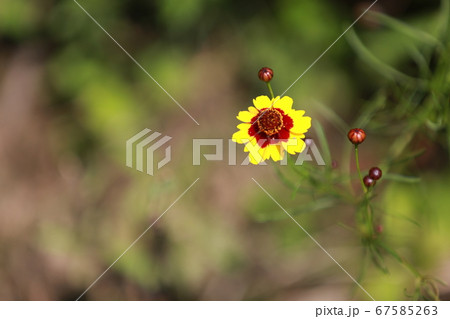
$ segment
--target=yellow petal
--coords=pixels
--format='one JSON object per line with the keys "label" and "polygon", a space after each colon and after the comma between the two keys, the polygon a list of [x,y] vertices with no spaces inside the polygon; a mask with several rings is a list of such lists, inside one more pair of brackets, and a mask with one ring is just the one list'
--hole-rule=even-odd
{"label": "yellow petal", "polygon": [[291,131],[295,134],[302,134],[308,131],[308,130],[311,126],[311,118],[307,116],[303,116],[297,117],[299,116],[295,116],[293,117],[294,125],[291,129]]}
{"label": "yellow petal", "polygon": [[265,160],[266,160],[270,158],[271,154],[271,149],[269,147],[271,146],[269,145],[264,148],[260,149],[260,153],[264,161]]}
{"label": "yellow petal", "polygon": [[258,149],[259,151],[259,145],[257,145],[257,142],[255,137],[250,137],[243,141],[246,143],[244,150],[246,152],[251,152],[249,151],[256,152]]}
{"label": "yellow petal", "polygon": [[237,124],[237,128],[241,130],[248,130],[251,126],[251,124],[249,123],[242,123],[238,125]]}
{"label": "yellow petal", "polygon": [[259,148],[258,152],[256,153],[254,153],[250,152],[249,157],[251,163],[256,165],[270,158],[270,152],[267,147],[264,148]]}
{"label": "yellow petal", "polygon": [[250,163],[255,164],[253,165],[258,165],[260,162],[255,159],[252,154],[249,154],[249,159]]}
{"label": "yellow petal", "polygon": [[282,144],[284,149],[290,154],[301,153],[305,148],[305,142],[299,137],[293,136],[295,137],[290,138],[286,143],[283,142]]}
{"label": "yellow petal", "polygon": [[246,123],[250,122],[251,120],[255,115],[248,111],[240,111],[237,117],[238,121],[239,120]]}
{"label": "yellow petal", "polygon": [[251,106],[248,108],[248,111],[253,114],[253,116],[257,115],[259,112],[255,107]]}
{"label": "yellow petal", "polygon": [[247,143],[244,150],[249,153],[249,159],[251,163],[256,165],[263,161],[264,159],[264,150],[260,148],[256,141],[256,139],[252,139],[249,143]]}
{"label": "yellow petal", "polygon": [[291,109],[289,113],[288,113],[291,118],[293,118],[293,119],[302,117],[305,113],[305,111],[303,110],[299,110]]}
{"label": "yellow petal", "polygon": [[244,123],[243,123],[237,126],[239,130],[239,131],[234,133],[232,137],[232,140],[237,143],[241,144],[247,142],[244,140],[249,140],[253,138],[248,134],[248,128],[252,125]]}
{"label": "yellow petal", "polygon": [[283,110],[285,114],[287,114],[292,110],[293,100],[293,99],[287,96],[280,98],[279,96],[274,99],[274,107]]}
{"label": "yellow petal", "polygon": [[270,152],[270,156],[276,163],[276,161],[280,161],[282,157],[282,147],[279,145],[270,145],[266,148],[268,148]]}
{"label": "yellow petal", "polygon": [[253,101],[254,106],[259,110],[264,109],[262,108],[267,108],[271,107],[272,103],[268,96],[257,96]]}

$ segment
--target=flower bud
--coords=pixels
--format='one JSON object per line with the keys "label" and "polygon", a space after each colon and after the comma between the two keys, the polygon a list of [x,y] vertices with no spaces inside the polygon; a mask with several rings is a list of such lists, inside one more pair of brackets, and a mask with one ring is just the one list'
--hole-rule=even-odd
{"label": "flower bud", "polygon": [[368,188],[373,187],[376,183],[376,181],[369,176],[367,174],[363,179],[363,181],[364,185]]}
{"label": "flower bud", "polygon": [[359,128],[353,128],[355,129],[351,129],[348,133],[348,138],[352,144],[353,143],[355,145],[361,144],[365,139],[366,138],[366,134],[364,130]]}
{"label": "flower bud", "polygon": [[369,177],[374,180],[379,180],[382,176],[382,170],[380,168],[376,167],[372,167],[369,171]]}
{"label": "flower bud", "polygon": [[273,77],[273,71],[272,69],[267,67],[264,67],[260,69],[258,73],[258,76],[260,80],[266,82],[270,82]]}

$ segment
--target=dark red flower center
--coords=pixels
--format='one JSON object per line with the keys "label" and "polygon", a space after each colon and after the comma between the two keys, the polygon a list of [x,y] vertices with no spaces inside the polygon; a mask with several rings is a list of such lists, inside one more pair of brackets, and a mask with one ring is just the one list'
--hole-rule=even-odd
{"label": "dark red flower center", "polygon": [[270,136],[279,132],[283,126],[283,118],[281,113],[276,109],[269,109],[267,110],[261,114],[257,121],[258,126],[260,131],[264,132],[265,133]]}
{"label": "dark red flower center", "polygon": [[292,118],[284,113],[281,109],[275,108],[268,108],[264,109],[261,109],[258,114],[253,117],[251,121],[252,124],[248,131],[249,135],[256,138],[257,141],[261,148],[263,148],[271,144],[276,144],[282,141],[287,141],[290,136],[290,130],[293,126],[293,122]]}

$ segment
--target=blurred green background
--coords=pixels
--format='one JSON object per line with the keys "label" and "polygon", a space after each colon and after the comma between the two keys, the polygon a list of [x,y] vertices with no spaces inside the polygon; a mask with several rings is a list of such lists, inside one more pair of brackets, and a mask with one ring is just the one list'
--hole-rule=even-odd
{"label": "blurred green background", "polygon": [[[360,268],[361,250],[357,237],[337,224],[352,221],[353,208],[342,205],[316,205],[312,197],[293,196],[271,166],[228,166],[227,160],[192,166],[192,138],[230,138],[238,123],[235,116],[251,104],[254,97],[269,93],[256,76],[259,68],[268,65],[276,71],[272,86],[278,96],[370,5],[370,1],[294,0],[267,1],[179,0],[78,1],[201,125],[196,125],[72,0],[0,0],[0,300],[75,300],[198,176],[200,180],[82,298],[89,300],[360,300],[368,299],[334,263],[251,180],[255,178],[289,211],[297,214],[298,221],[356,278]],[[337,159],[337,169],[348,170],[349,145],[345,134],[325,115],[332,111],[339,115],[346,130],[365,106],[379,102],[389,105],[369,128],[369,136],[361,150],[361,166],[366,170],[384,160],[395,131],[382,125],[389,122],[394,126],[418,122],[413,113],[402,114],[398,122],[391,122],[398,94],[403,83],[362,53],[357,38],[378,61],[416,77],[415,62],[428,45],[420,33],[415,40],[374,20],[363,18],[354,28],[353,37],[343,37],[307,74],[286,93],[294,99],[296,106],[324,126],[333,159]],[[402,164],[397,171],[421,177],[419,184],[381,181],[376,201],[387,213],[382,225],[391,243],[422,271],[450,283],[450,214],[449,126],[433,130],[419,127],[407,143],[410,150],[426,149],[421,157]],[[443,32],[446,0],[380,0],[374,9],[436,37],[444,35],[444,65],[426,61],[433,74],[441,74],[439,90],[430,95],[447,103],[435,117],[435,123],[449,123],[448,100],[448,33]],[[145,127],[172,137],[172,161],[152,177],[125,166],[125,141]],[[369,265],[362,285],[378,300],[407,300],[404,289],[413,289],[413,279],[402,267],[391,260],[388,275]],[[441,299],[450,299],[450,288],[441,286]],[[238,157],[244,158],[242,145],[237,146]],[[316,138],[312,129],[308,137]]]}

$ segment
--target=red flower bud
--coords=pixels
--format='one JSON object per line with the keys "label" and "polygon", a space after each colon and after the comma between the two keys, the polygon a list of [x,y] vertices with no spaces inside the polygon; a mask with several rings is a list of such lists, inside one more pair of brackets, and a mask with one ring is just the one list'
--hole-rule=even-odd
{"label": "red flower bud", "polygon": [[355,145],[361,144],[365,139],[366,138],[366,134],[364,130],[359,128],[353,128],[355,129],[351,129],[348,133],[348,138],[352,144],[353,143]]}
{"label": "red flower bud", "polygon": [[376,181],[369,176],[367,175],[363,178],[363,182],[366,187],[369,188],[375,185],[376,183]]}
{"label": "red flower bud", "polygon": [[374,180],[379,180],[382,176],[382,171],[381,169],[377,167],[374,167],[369,170],[369,177]]}
{"label": "red flower bud", "polygon": [[273,70],[267,67],[264,67],[260,69],[258,73],[258,76],[260,80],[266,82],[270,82],[273,77]]}

